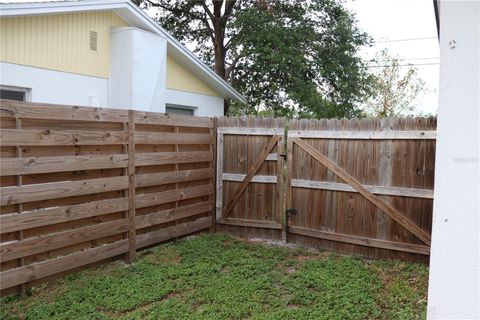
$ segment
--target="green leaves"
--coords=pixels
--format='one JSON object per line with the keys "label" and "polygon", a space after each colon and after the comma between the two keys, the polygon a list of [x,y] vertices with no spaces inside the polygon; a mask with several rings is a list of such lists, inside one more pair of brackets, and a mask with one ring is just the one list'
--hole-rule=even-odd
{"label": "green leaves", "polygon": [[[340,0],[295,1],[291,0],[237,0],[206,2],[182,0],[157,0],[144,3],[158,9],[158,21],[177,38],[191,47],[209,64],[247,98],[247,105],[232,103],[230,114],[258,114],[263,111],[274,116],[331,117],[351,117],[361,115],[357,106],[368,97],[372,80],[357,53],[360,47],[369,44],[369,37],[357,28],[355,19],[343,6]],[[228,4],[232,10],[231,14],[224,13]]]}

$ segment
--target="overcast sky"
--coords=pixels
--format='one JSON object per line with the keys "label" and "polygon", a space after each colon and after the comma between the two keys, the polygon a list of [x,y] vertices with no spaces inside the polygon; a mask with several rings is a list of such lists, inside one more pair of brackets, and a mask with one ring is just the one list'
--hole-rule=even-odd
{"label": "overcast sky", "polygon": [[424,99],[419,109],[423,112],[436,114],[438,99],[439,65],[439,50],[433,4],[433,0],[347,0],[346,6],[352,11],[356,13],[360,28],[371,36],[377,42],[374,47],[363,50],[362,55],[367,58],[371,58],[379,51],[384,48],[388,48],[391,53],[403,59],[400,64],[416,64],[421,76],[431,91]]}
{"label": "overcast sky", "polygon": [[[361,55],[370,60],[378,51],[387,47],[391,53],[403,59],[401,64],[414,64],[418,67],[420,75],[427,84],[430,91],[424,98],[419,111],[436,114],[438,101],[439,51],[433,5],[433,0],[346,0],[346,6],[356,14],[360,28],[371,36],[377,42],[373,47],[363,50]],[[0,2],[33,2],[26,0],[0,0]]]}

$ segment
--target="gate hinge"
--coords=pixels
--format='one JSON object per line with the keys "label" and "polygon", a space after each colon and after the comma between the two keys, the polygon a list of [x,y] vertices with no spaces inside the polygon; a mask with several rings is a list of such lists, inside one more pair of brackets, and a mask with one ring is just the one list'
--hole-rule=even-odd
{"label": "gate hinge", "polygon": [[286,162],[287,158],[287,154],[286,153],[283,153],[279,155],[281,156],[279,157],[283,157]]}

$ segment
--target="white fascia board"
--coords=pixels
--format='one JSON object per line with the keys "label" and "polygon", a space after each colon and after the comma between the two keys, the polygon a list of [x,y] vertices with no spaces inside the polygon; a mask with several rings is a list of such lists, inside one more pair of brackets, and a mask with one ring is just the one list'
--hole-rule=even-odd
{"label": "white fascia board", "polygon": [[99,1],[93,1],[62,1],[40,2],[12,3],[0,3],[0,16],[11,17],[17,16],[40,15],[44,15],[62,13],[77,12],[101,10],[113,10],[117,9],[123,5],[126,9],[128,5],[128,1],[111,0]]}
{"label": "white fascia board", "polygon": [[147,30],[167,38],[168,46],[168,51],[176,61],[184,65],[196,76],[207,83],[224,97],[230,98],[246,104],[246,99],[230,85],[202,62],[189,50],[151,18],[142,10],[128,0],[107,0],[103,1],[93,0],[84,0],[82,1],[69,1],[26,3],[6,3],[0,4],[0,16],[15,16],[38,15],[105,10],[115,10],[117,14],[133,26]]}

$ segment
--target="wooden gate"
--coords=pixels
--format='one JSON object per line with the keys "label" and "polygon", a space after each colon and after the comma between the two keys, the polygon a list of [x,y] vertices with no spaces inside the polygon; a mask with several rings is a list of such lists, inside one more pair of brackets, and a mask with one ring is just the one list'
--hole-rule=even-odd
{"label": "wooden gate", "polygon": [[283,196],[284,140],[284,131],[285,123],[284,119],[262,118],[245,117],[245,118],[224,117],[218,119],[217,136],[217,168],[216,201],[217,230],[237,235],[275,239],[281,239],[283,227]]}
{"label": "wooden gate", "polygon": [[428,260],[432,212],[436,122],[434,118],[370,119],[291,120],[289,126],[287,148],[288,152],[287,169],[286,206],[289,217],[287,238],[289,242],[346,253],[381,258],[398,258],[420,260]]}

